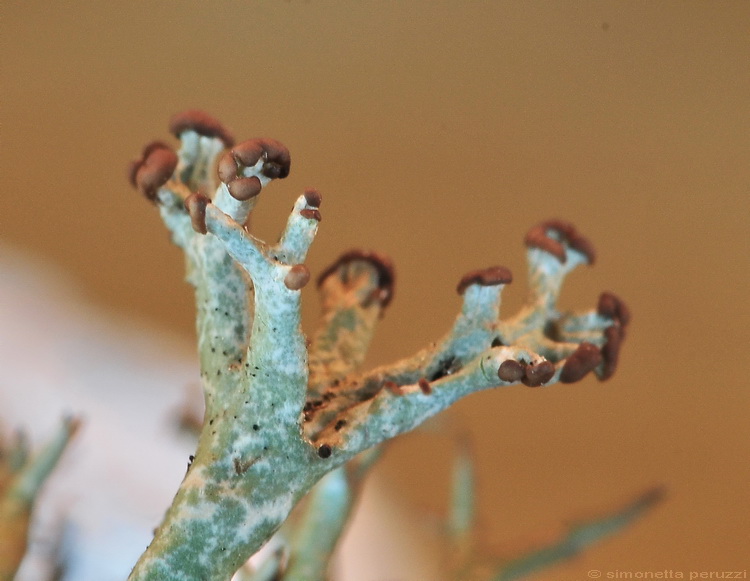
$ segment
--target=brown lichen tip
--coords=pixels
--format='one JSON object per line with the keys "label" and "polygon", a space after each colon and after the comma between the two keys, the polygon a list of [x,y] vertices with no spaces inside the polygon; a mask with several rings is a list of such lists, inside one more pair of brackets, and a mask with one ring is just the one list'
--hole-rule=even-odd
{"label": "brown lichen tip", "polygon": [[510,359],[503,362],[498,369],[498,375],[499,379],[505,382],[513,383],[521,380],[525,374],[525,366],[521,363],[515,360]]}
{"label": "brown lichen tip", "polygon": [[200,234],[207,234],[206,217],[206,208],[210,201],[205,195],[196,192],[189,195],[185,200],[184,205],[190,216],[193,229]]}
{"label": "brown lichen tip", "polygon": [[554,376],[555,370],[554,364],[546,360],[539,363],[526,365],[524,372],[524,376],[521,380],[523,384],[529,387],[537,387],[545,384]]}
{"label": "brown lichen tip", "polygon": [[167,145],[160,141],[155,141],[148,144],[143,148],[141,158],[131,163],[128,170],[130,184],[137,188],[151,201],[155,201],[158,189],[170,179],[178,163],[177,154]]}
{"label": "brown lichen tip", "polygon": [[260,180],[254,176],[249,177],[240,177],[232,180],[226,185],[231,196],[240,201],[246,201],[260,194],[262,187]]}
{"label": "brown lichen tip", "polygon": [[319,288],[326,278],[348,264],[355,261],[362,261],[367,262],[375,268],[378,276],[378,292],[376,298],[380,303],[382,308],[387,307],[393,298],[395,282],[395,271],[391,260],[387,257],[379,253],[354,249],[345,253],[335,262],[323,271],[319,276],[317,282]]}
{"label": "brown lichen tip", "polygon": [[423,394],[428,395],[432,394],[432,388],[428,380],[424,377],[423,377],[418,380],[418,385]]}
{"label": "brown lichen tip", "polygon": [[291,161],[288,149],[280,142],[270,139],[252,139],[240,143],[236,145],[220,159],[218,170],[220,179],[225,183],[237,178],[241,169],[255,166],[262,157],[265,161],[262,173],[271,179],[279,178],[283,179],[289,175]]}
{"label": "brown lichen tip", "polygon": [[619,353],[623,338],[623,330],[620,326],[613,325],[604,330],[604,335],[606,342],[601,349],[601,353],[603,361],[603,367],[598,379],[603,381],[612,377],[616,370],[619,357]]}
{"label": "brown lichen tip", "polygon": [[554,256],[562,263],[566,262],[565,242],[571,248],[585,255],[588,263],[594,265],[596,255],[593,245],[588,239],[581,235],[571,223],[556,219],[552,219],[543,222],[531,228],[525,236],[525,243],[527,247],[537,248],[548,252]]}
{"label": "brown lichen tip", "polygon": [[309,188],[304,191],[304,196],[307,204],[312,208],[320,208],[322,201],[322,196],[319,191],[313,188]]}
{"label": "brown lichen tip", "polygon": [[609,318],[615,321],[623,328],[627,327],[630,321],[630,311],[626,304],[621,299],[611,292],[604,292],[600,295],[597,307],[597,313],[602,316]]}
{"label": "brown lichen tip", "polygon": [[603,358],[601,351],[593,344],[583,341],[567,359],[564,364],[559,379],[561,383],[573,383],[578,381],[585,377],[589,372],[593,370],[602,362]]}
{"label": "brown lichen tip", "polygon": [[599,380],[606,380],[613,376],[616,370],[621,346],[625,338],[626,330],[631,318],[630,311],[624,302],[612,293],[604,292],[600,296],[597,308],[598,314],[613,320],[613,325],[604,330],[604,336],[606,341],[601,350],[604,365],[599,376]]}
{"label": "brown lichen tip", "polygon": [[293,266],[284,278],[284,283],[287,288],[291,290],[300,290],[309,282],[311,275],[307,266],[303,264],[298,264]]}
{"label": "brown lichen tip", "polygon": [[322,220],[322,215],[318,209],[304,209],[300,211],[300,215],[305,218],[315,220],[319,222]]}
{"label": "brown lichen tip", "polygon": [[195,109],[191,109],[176,114],[171,117],[169,124],[169,130],[175,137],[179,138],[182,133],[186,131],[191,130],[203,136],[216,138],[222,141],[227,148],[232,147],[235,143],[234,138],[230,131],[225,127],[216,119],[204,111]]}
{"label": "brown lichen tip", "polygon": [[512,273],[508,268],[501,266],[495,266],[488,268],[471,271],[462,277],[457,286],[457,292],[462,295],[469,286],[476,284],[483,286],[492,286],[510,284],[512,281]]}

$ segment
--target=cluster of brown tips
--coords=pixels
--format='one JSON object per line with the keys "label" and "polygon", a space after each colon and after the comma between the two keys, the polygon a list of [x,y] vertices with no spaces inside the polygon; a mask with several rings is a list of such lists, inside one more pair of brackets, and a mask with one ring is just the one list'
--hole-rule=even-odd
{"label": "cluster of brown tips", "polygon": [[[129,180],[132,186],[138,188],[150,201],[156,201],[158,189],[166,183],[172,176],[179,162],[178,156],[170,146],[161,141],[153,141],[144,147],[140,158],[129,164],[128,173]],[[172,116],[169,123],[169,130],[176,137],[181,139],[186,132],[193,132],[199,136],[219,139],[226,148],[234,146],[234,138],[229,130],[213,117],[200,110],[188,110]]]}
{"label": "cluster of brown tips", "polygon": [[559,378],[562,383],[573,383],[580,380],[600,365],[603,359],[601,351],[594,345],[588,342],[582,342],[577,348],[574,353],[567,358],[562,370]]}
{"label": "cluster of brown tips", "polygon": [[[218,139],[227,149],[219,159],[216,170],[228,193],[245,208],[253,205],[254,199],[270,180],[289,176],[291,161],[289,152],[281,142],[270,139],[252,139],[235,145],[233,136],[222,124],[202,111],[191,110],[172,116],[169,127],[174,136],[184,139],[189,131],[202,137]],[[612,322],[603,332],[605,340],[600,345],[585,341],[579,344],[571,354],[560,362],[506,360],[498,367],[497,376],[504,383],[520,383],[532,387],[545,385],[559,373],[558,378],[561,383],[575,383],[594,370],[601,381],[614,375],[620,349],[630,317],[627,306],[612,293],[602,293],[597,309],[597,315]],[[395,276],[391,261],[378,253],[352,249],[322,272],[317,281],[319,288],[330,275],[335,273],[345,287],[357,271],[352,269],[354,264],[365,262],[373,268],[376,279],[375,288],[365,297],[359,297],[363,308],[376,304],[385,309],[393,298]],[[579,253],[571,262],[578,262],[581,256],[590,264],[595,263],[596,255],[593,245],[569,222],[552,218],[538,224],[528,231],[524,240],[527,247],[542,250],[565,266],[571,250]],[[152,201],[156,200],[158,191],[172,176],[179,163],[186,163],[167,144],[156,141],[144,147],[141,158],[130,165],[130,181]],[[512,282],[512,272],[502,265],[468,272],[458,283],[457,290],[462,296],[473,285],[485,287],[506,285]],[[212,200],[200,191],[189,195],[184,202],[195,232],[207,234],[206,211]],[[303,263],[291,266],[284,279],[285,287],[294,291],[302,289],[310,280],[310,271]],[[306,219],[320,221],[321,196],[316,190],[308,189],[304,194],[306,206],[298,212]],[[411,391],[392,381],[385,381],[383,388],[394,395],[402,395]],[[420,379],[417,384],[422,393],[429,394],[433,391],[430,383],[443,375]],[[308,421],[323,402],[313,401],[305,407],[305,417]],[[330,454],[330,447],[323,445],[318,452],[322,458]],[[503,345],[499,336],[491,346]],[[451,374],[447,362],[443,374]],[[533,253],[533,260],[538,260],[538,254]],[[555,325],[558,321],[550,320],[548,324]]]}
{"label": "cluster of brown tips", "polygon": [[357,250],[349,250],[319,275],[317,283],[319,288],[326,278],[335,272],[341,270],[340,277],[343,283],[347,285],[348,279],[347,267],[353,262],[364,261],[373,266],[378,275],[377,287],[363,306],[367,306],[374,301],[378,301],[383,309],[391,302],[394,293],[395,275],[393,264],[389,258],[377,252]]}
{"label": "cluster of brown tips", "polygon": [[128,175],[131,185],[141,191],[150,201],[155,201],[158,189],[170,179],[174,172],[178,162],[178,156],[168,145],[160,141],[153,141],[145,146],[139,159],[131,162],[128,168]]}
{"label": "cluster of brown tips", "polygon": [[549,361],[543,361],[537,364],[531,363],[527,364],[523,362],[514,360],[506,360],[499,366],[498,373],[499,379],[506,382],[515,382],[520,381],[525,385],[531,387],[537,387],[543,385],[552,379],[555,373],[555,365]]}
{"label": "cluster of brown tips", "polygon": [[[583,341],[571,355],[566,358],[559,375],[560,383],[573,383],[581,380],[589,373],[596,370],[600,380],[606,380],[614,374],[620,349],[630,317],[629,311],[624,303],[612,293],[602,293],[596,313],[614,322],[604,330],[605,344],[600,348],[589,342]],[[562,220],[553,219],[542,222],[530,229],[525,238],[526,247],[544,250],[559,260],[562,265],[566,262],[566,247],[581,253],[589,264],[594,264],[596,254],[592,243],[578,232],[572,224]],[[549,361],[530,363],[513,360],[502,362],[498,370],[498,379],[509,383],[520,382],[531,387],[543,386],[552,379],[556,372],[556,365]],[[490,268],[472,271],[463,276],[457,286],[458,293],[463,294],[470,285],[492,286],[512,283],[512,273],[505,267],[497,266]]]}
{"label": "cluster of brown tips", "polygon": [[251,139],[238,144],[220,158],[218,166],[218,174],[220,179],[227,187],[230,194],[239,201],[246,201],[258,195],[262,188],[262,183],[258,176],[244,176],[244,170],[255,167],[259,161],[263,160],[262,166],[259,173],[270,179],[283,179],[289,175],[291,160],[289,152],[285,146],[279,142],[271,139]]}
{"label": "cluster of brown tips", "polygon": [[592,243],[577,231],[571,223],[557,219],[552,219],[543,222],[531,228],[525,236],[526,247],[537,248],[548,252],[554,256],[562,263],[566,263],[566,252],[564,242],[569,247],[581,253],[586,257],[589,264],[594,265],[596,254]]}
{"label": "cluster of brown tips", "polygon": [[573,383],[579,381],[590,372],[599,369],[597,373],[600,380],[606,380],[614,375],[617,365],[620,348],[625,337],[626,329],[630,319],[629,310],[623,301],[610,292],[601,293],[596,313],[611,320],[613,324],[607,327],[604,331],[605,344],[600,348],[584,340],[566,360],[561,372],[559,379],[562,383]]}

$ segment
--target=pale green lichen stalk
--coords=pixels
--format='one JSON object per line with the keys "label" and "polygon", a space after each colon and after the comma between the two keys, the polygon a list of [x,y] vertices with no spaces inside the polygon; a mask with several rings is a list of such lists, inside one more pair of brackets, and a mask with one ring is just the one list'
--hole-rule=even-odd
{"label": "pale green lichen stalk", "polygon": [[[271,244],[253,237],[247,224],[259,194],[272,181],[289,175],[290,153],[274,139],[255,139],[235,145],[229,131],[203,112],[189,111],[173,117],[170,130],[183,142],[178,154],[161,141],[149,144],[131,168],[131,182],[157,205],[175,243],[185,251],[189,281],[196,287],[198,341],[206,410],[196,454],[180,488],[152,542],[131,573],[130,580],[227,581],[283,524],[294,505],[329,472],[319,496],[347,487],[346,473],[335,470],[358,454],[415,427],[465,395],[481,390],[521,383],[534,387],[578,380],[592,371],[603,379],[612,375],[629,316],[623,303],[610,293],[602,294],[596,309],[582,314],[561,314],[555,305],[564,277],[578,265],[594,262],[593,247],[568,223],[554,219],[536,226],[526,237],[532,292],[528,305],[513,319],[499,320],[500,293],[512,277],[506,268],[496,267],[470,272],[457,285],[464,302],[452,329],[443,339],[408,359],[364,373],[358,371],[375,328],[393,295],[394,275],[389,260],[373,252],[349,251],[321,275],[317,284],[323,300],[322,321],[308,343],[300,327],[300,295],[311,276],[304,262],[320,222],[321,194],[310,189],[297,199],[278,243]],[[312,540],[303,534],[293,545],[289,570],[304,571],[303,560]],[[336,539],[317,539],[328,547]],[[317,526],[313,516],[306,526]]]}

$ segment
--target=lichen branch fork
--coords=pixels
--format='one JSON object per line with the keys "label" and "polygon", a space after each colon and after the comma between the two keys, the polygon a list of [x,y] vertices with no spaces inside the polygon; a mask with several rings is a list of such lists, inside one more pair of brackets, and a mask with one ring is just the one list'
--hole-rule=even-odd
{"label": "lichen branch fork", "polygon": [[[525,237],[531,292],[526,305],[513,317],[500,319],[501,294],[514,277],[502,265],[470,271],[457,282],[462,307],[445,337],[401,361],[362,372],[361,367],[377,325],[394,297],[395,275],[390,259],[374,251],[348,250],[317,278],[323,307],[319,325],[307,341],[300,326],[301,291],[313,277],[305,261],[321,220],[321,194],[310,188],[297,198],[278,242],[268,243],[251,234],[248,221],[261,193],[273,180],[286,178],[291,168],[291,155],[280,142],[265,138],[235,143],[232,133],[207,113],[191,110],[172,117],[169,130],[183,142],[178,153],[161,140],[149,143],[129,169],[130,182],[158,206],[163,221],[187,257],[188,279],[196,288],[198,342],[207,411],[194,460],[152,544],[133,570],[130,580],[175,579],[225,581],[279,528],[294,505],[318,480],[359,453],[413,428],[472,392],[517,384],[535,387],[580,381],[592,372],[600,379],[608,379],[615,371],[630,315],[624,303],[612,293],[602,293],[595,309],[582,313],[561,313],[556,304],[564,278],[578,266],[595,262],[594,246],[569,223],[555,218],[534,226]],[[207,526],[214,532],[209,544],[203,537]]]}

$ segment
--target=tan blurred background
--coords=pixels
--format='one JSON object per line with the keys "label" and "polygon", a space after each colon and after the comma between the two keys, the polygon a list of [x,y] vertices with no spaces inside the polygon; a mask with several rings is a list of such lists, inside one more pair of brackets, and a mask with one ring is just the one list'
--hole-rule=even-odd
{"label": "tan blurred background", "polygon": [[[199,2],[5,2],[1,6],[1,186],[0,241],[63,268],[85,288],[92,302],[173,330],[190,342],[193,334],[191,289],[183,283],[181,254],[170,245],[155,210],[127,186],[124,167],[148,139],[167,138],[166,121],[171,113],[190,107],[204,108],[224,120],[240,139],[266,135],[283,141],[293,153],[292,176],[265,192],[254,221],[261,236],[275,237],[294,198],[309,184],[324,192],[323,223],[308,264],[317,272],[350,246],[380,249],[394,257],[399,276],[396,299],[381,326],[370,360],[374,364],[409,354],[447,330],[459,306],[454,284],[466,270],[499,263],[512,268],[517,281],[505,291],[504,312],[511,313],[525,297],[523,232],[540,219],[556,216],[570,219],[597,244],[597,267],[575,272],[566,285],[563,307],[588,308],[605,288],[625,297],[635,315],[618,374],[611,380],[534,390],[518,387],[475,395],[449,411],[450,424],[471,431],[479,467],[479,500],[485,541],[494,546],[535,538],[568,518],[609,507],[653,483],[668,485],[669,501],[626,533],[538,580],[583,581],[590,569],[619,572],[748,570],[750,449],[748,266],[750,198],[750,2]],[[396,494],[430,513],[444,510],[451,456],[447,439],[419,433],[400,440],[379,469]],[[308,327],[314,324],[318,300],[310,289],[304,310]]]}

